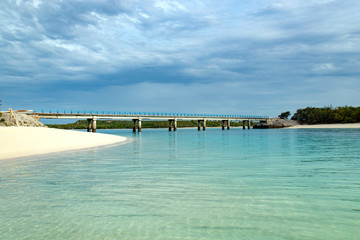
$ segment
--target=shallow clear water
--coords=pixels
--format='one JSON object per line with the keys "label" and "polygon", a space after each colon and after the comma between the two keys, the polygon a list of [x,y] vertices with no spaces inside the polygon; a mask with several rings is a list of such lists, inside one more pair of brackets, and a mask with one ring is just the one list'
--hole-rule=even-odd
{"label": "shallow clear water", "polygon": [[144,129],[140,135],[124,130],[98,131],[130,137],[133,141],[120,146],[77,152],[0,162],[0,239],[360,239],[360,129],[323,129],[245,130],[232,128],[229,132],[214,128],[199,132],[195,129],[180,129],[176,132]]}

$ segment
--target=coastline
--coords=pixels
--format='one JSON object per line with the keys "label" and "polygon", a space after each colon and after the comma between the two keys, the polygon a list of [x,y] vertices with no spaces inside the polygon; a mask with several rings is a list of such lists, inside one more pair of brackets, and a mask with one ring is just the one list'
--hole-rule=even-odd
{"label": "coastline", "polygon": [[326,128],[337,129],[339,128],[344,129],[356,128],[360,128],[360,123],[347,123],[345,124],[325,124],[307,125],[298,125],[290,127],[285,128],[288,129],[322,129]]}
{"label": "coastline", "polygon": [[62,152],[69,151],[82,150],[90,148],[101,147],[123,143],[128,139],[125,137],[99,133],[92,133],[68,130],[56,129],[37,127],[0,127],[0,137],[2,140],[0,146],[0,160],[39,155]]}

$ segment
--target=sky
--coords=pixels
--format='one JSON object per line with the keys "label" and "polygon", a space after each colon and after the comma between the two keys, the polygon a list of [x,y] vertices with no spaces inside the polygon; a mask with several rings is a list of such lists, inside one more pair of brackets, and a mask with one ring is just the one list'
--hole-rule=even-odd
{"label": "sky", "polygon": [[189,0],[183,1],[143,0],[0,0],[0,97],[3,109],[56,109],[196,113],[259,115],[276,116],[285,110],[293,113],[299,108],[349,105],[360,106],[360,0]]}

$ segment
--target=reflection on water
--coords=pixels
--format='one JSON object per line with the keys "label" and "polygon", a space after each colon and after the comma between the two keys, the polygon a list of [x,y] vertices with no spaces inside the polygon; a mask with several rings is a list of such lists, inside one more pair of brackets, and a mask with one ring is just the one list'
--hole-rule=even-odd
{"label": "reflection on water", "polygon": [[229,131],[209,128],[204,132],[193,129],[180,129],[176,132],[169,132],[165,129],[157,130],[144,129],[140,135],[126,130],[102,130],[107,133],[117,134],[133,138],[128,144],[109,148],[11,161],[0,162],[0,239],[357,239],[359,235],[358,228],[360,221],[360,179],[360,131],[356,129],[333,130],[329,129],[311,130],[292,129],[280,130],[245,130],[233,128]]}

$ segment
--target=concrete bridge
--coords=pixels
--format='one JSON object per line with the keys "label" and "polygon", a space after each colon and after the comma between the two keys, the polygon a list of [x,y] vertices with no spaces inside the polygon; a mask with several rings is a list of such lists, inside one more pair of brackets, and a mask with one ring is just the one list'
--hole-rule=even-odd
{"label": "concrete bridge", "polygon": [[98,119],[109,120],[132,120],[133,124],[133,132],[141,132],[142,128],[142,120],[157,120],[162,121],[167,120],[169,123],[169,131],[177,131],[177,121],[197,120],[198,130],[206,130],[206,121],[222,121],[222,130],[230,130],[230,125],[231,121],[243,121],[243,129],[250,128],[250,121],[256,121],[265,122],[270,117],[266,116],[234,115],[214,114],[195,114],[173,113],[138,112],[125,112],[103,111],[84,111],[62,110],[43,110],[35,109],[29,114],[40,119],[87,119],[87,128],[88,132],[96,132],[96,122]]}

